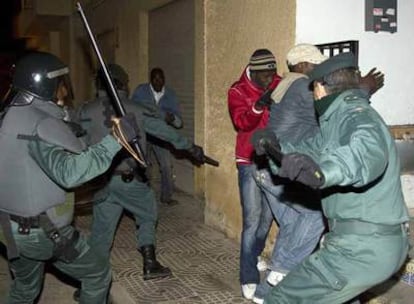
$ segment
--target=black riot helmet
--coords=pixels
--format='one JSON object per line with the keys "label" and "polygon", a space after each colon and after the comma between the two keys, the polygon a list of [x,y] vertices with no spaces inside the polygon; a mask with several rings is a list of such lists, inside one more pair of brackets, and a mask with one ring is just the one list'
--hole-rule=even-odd
{"label": "black riot helmet", "polygon": [[[113,81],[114,86],[119,90],[123,90],[127,91],[128,87],[129,77],[125,70],[119,65],[114,63],[108,63],[107,66],[108,73],[109,73]],[[102,67],[100,67],[97,73],[96,81],[96,85],[97,89],[100,89],[105,90],[107,87],[107,81],[104,74]]]}
{"label": "black riot helmet", "polygon": [[59,85],[63,82],[69,94],[72,95],[72,92],[69,77],[69,68],[58,58],[50,53],[42,52],[34,52],[26,55],[17,62],[15,66],[12,84],[13,88],[24,92],[37,98],[49,101],[56,101],[56,95]]}

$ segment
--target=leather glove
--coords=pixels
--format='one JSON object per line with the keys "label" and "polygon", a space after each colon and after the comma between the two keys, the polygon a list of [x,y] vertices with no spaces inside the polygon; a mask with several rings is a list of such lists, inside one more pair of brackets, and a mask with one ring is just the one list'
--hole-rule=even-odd
{"label": "leather glove", "polygon": [[384,86],[384,74],[380,71],[376,71],[376,68],[372,68],[365,76],[361,77],[360,83],[360,87],[368,91],[370,95],[372,95],[378,90]]}
{"label": "leather glove", "polygon": [[193,159],[198,163],[202,164],[206,161],[204,161],[205,155],[202,147],[201,147],[197,145],[193,144],[192,146],[188,151]]}
{"label": "leather glove", "polygon": [[314,189],[318,189],[323,185],[325,180],[323,175],[319,166],[312,158],[307,155],[299,153],[291,153],[285,155],[282,160],[280,169],[278,173],[279,176],[287,178],[293,181],[297,181],[302,183]]}
{"label": "leather glove", "polygon": [[273,93],[273,89],[267,89],[260,97],[255,103],[254,107],[258,110],[262,110],[265,107],[270,107],[273,102],[273,101],[271,98],[271,94]]}
{"label": "leather glove", "polygon": [[165,122],[170,125],[174,122],[175,118],[174,114],[170,112],[167,112],[165,115]]}
{"label": "leather glove", "polygon": [[257,129],[253,134],[250,140],[254,147],[257,155],[261,156],[259,155],[269,154],[271,147],[272,147],[278,151],[281,152],[281,148],[278,139],[274,133],[268,129]]}
{"label": "leather glove", "polygon": [[127,140],[129,142],[133,141],[135,138],[139,137],[139,129],[136,120],[135,115],[132,113],[126,113],[126,115],[120,118],[119,119],[120,128]]}

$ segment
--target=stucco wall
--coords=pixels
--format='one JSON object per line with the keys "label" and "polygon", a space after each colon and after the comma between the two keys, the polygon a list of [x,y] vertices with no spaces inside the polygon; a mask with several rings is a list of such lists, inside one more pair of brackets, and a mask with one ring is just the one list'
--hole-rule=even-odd
{"label": "stucco wall", "polygon": [[[241,224],[241,213],[237,180],[237,172],[234,159],[235,132],[228,114],[227,103],[227,91],[231,84],[239,78],[253,51],[258,48],[268,48],[276,55],[280,68],[280,72],[286,71],[284,55],[294,42],[295,22],[295,1],[285,0],[260,0],[255,1],[243,0],[206,0],[204,10],[204,41],[204,56],[198,56],[195,60],[204,60],[206,68],[203,75],[204,81],[205,138],[206,148],[209,154],[220,161],[220,168],[206,167],[205,181],[206,197],[205,217],[206,223],[217,227],[226,232],[228,236],[238,238],[240,234]],[[203,94],[196,91],[196,96]]]}
{"label": "stucco wall", "polygon": [[[117,63],[123,66],[128,73],[130,78],[130,87],[133,88],[138,84],[147,80],[148,60],[148,12],[141,10],[139,1],[129,0],[108,0],[101,2],[92,2],[84,5],[84,10],[93,31],[96,37],[105,40],[105,45],[99,45],[103,50],[104,56],[107,62],[114,60]],[[98,65],[96,57],[90,45],[89,40],[86,40],[86,33],[80,22],[80,18],[76,12],[71,16],[72,28],[72,35],[73,45],[71,53],[71,66],[73,73],[74,84],[78,102],[91,98],[94,93],[93,81],[94,75],[94,71]]]}

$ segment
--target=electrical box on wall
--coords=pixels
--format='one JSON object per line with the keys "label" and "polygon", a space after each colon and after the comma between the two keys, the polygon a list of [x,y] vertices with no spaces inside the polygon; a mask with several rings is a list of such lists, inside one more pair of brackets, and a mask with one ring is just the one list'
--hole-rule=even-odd
{"label": "electrical box on wall", "polygon": [[376,32],[383,31],[393,33],[397,32],[397,0],[365,0],[365,31],[371,31]]}

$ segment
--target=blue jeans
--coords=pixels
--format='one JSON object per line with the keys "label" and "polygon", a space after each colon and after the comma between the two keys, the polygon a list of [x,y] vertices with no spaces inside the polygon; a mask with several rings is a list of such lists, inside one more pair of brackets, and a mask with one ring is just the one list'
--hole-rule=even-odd
{"label": "blue jeans", "polygon": [[255,165],[243,164],[237,164],[240,195],[242,210],[242,215],[243,225],[241,239],[240,266],[240,284],[256,283],[260,283],[260,274],[256,267],[257,263],[257,258],[264,249],[265,243],[271,224],[273,220],[273,216],[268,204],[263,194],[254,179],[254,175],[257,170]]}
{"label": "blue jeans", "polygon": [[279,231],[272,255],[270,267],[271,270],[283,273],[287,273],[299,264],[314,251],[325,228],[320,202],[319,193],[305,186],[293,183],[283,184],[279,183],[273,179],[268,170],[265,169],[260,171],[256,176],[256,180],[265,194],[273,214],[279,226]]}

